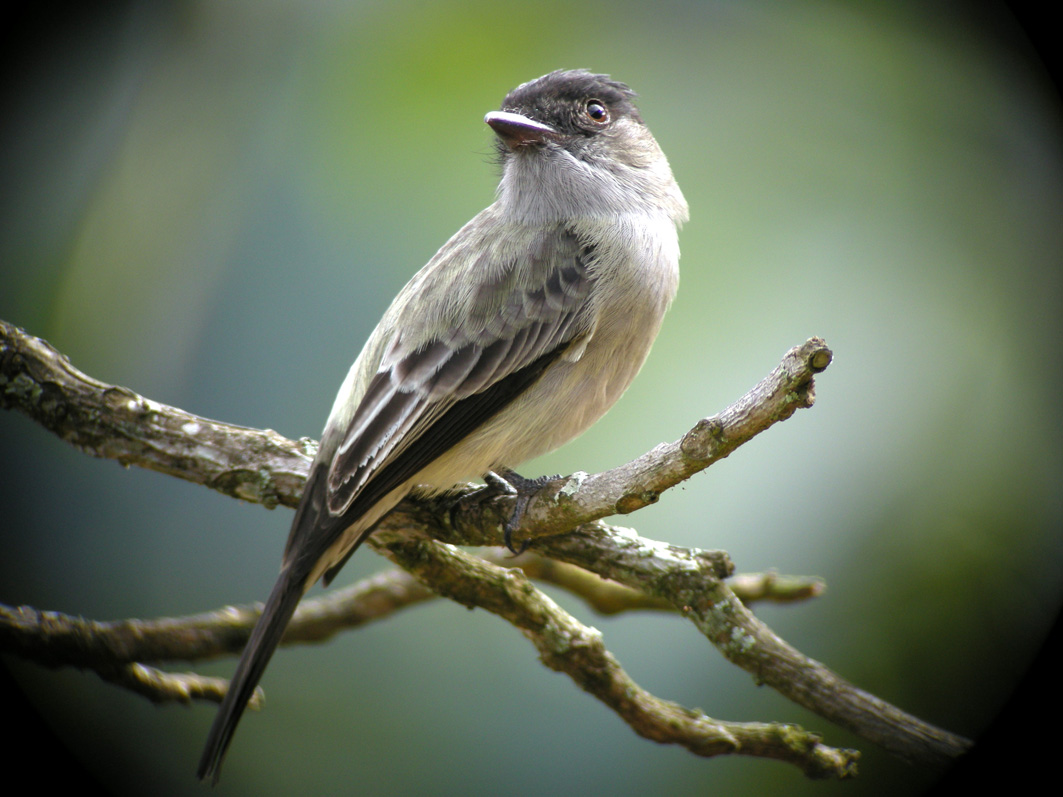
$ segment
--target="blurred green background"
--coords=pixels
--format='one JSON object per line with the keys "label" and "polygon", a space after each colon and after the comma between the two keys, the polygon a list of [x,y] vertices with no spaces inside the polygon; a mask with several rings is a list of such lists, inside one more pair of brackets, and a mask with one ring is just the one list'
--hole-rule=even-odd
{"label": "blurred green background", "polygon": [[[600,470],[628,460],[735,400],[808,335],[824,336],[837,358],[818,383],[818,403],[623,523],[678,545],[728,549],[740,568],[823,576],[829,589],[818,602],[757,612],[795,646],[872,692],[953,731],[976,736],[997,713],[1042,640],[1061,602],[1060,267],[1063,210],[1060,105],[1049,80],[1003,4],[772,2],[337,2],[243,2],[131,2],[10,21],[21,46],[7,50],[0,145],[0,316],[52,342],[88,374],[211,418],[316,438],[346,369],[393,294],[448,236],[492,199],[491,133],[481,120],[514,85],[560,67],[587,67],[629,82],[690,203],[679,295],[647,366],[620,405],[579,441],[521,470],[527,474]],[[850,784],[808,782],[793,767],[736,757],[706,760],[643,740],[564,677],[544,670],[521,634],[490,616],[438,601],[318,647],[281,650],[266,673],[267,711],[244,717],[215,794],[570,794],[891,795],[919,793],[941,773],[907,765],[751,683],[678,616],[597,617],[562,594],[563,604],[597,629],[631,675],[652,692],[727,720],[790,720],[821,731],[829,744],[862,748],[861,778]],[[87,458],[14,413],[0,416],[3,524],[0,601],[106,619],[176,615],[264,599],[273,582],[292,513],[242,504],[170,478]],[[78,763],[115,794],[204,794],[192,774],[215,708],[155,707],[90,675],[6,663]],[[345,584],[387,565],[366,549],[338,579]],[[227,676],[232,660],[193,666]]]}

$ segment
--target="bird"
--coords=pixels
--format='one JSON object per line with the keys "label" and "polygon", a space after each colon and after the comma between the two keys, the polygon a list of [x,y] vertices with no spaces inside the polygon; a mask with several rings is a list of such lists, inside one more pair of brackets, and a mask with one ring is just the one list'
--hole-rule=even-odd
{"label": "bird", "polygon": [[320,579],[327,586],[381,518],[407,495],[436,495],[476,477],[517,478],[513,468],[580,435],[617,401],[643,364],[678,287],[679,231],[689,210],[665,156],[634,103],[635,94],[626,84],[584,69],[556,70],[513,89],[484,120],[493,132],[501,175],[494,201],[452,236],[396,296],[351,367],[330,411],[284,550],[279,576],[252,631],[208,735],[196,775],[216,782],[235,729],[303,594]]}

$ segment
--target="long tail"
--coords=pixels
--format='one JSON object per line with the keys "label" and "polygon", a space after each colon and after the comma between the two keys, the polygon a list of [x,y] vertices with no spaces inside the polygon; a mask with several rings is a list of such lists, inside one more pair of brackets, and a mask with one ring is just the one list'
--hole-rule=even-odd
{"label": "long tail", "polygon": [[305,579],[292,578],[290,567],[285,565],[266,603],[263,612],[253,630],[210,731],[197,771],[197,777],[202,780],[211,775],[213,785],[218,781],[221,764],[236,727],[284,632],[304,592]]}

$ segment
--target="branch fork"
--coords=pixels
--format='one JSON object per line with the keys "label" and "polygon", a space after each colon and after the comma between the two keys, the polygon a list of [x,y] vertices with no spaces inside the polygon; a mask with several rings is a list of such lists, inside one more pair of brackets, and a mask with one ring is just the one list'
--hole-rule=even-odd
{"label": "branch fork", "polygon": [[[699,421],[676,441],[662,444],[624,465],[595,475],[579,472],[543,483],[526,505],[517,539],[533,549],[517,558],[490,549],[477,556],[457,546],[501,546],[514,498],[499,494],[486,500],[477,486],[429,499],[407,499],[381,521],[368,543],[400,567],[302,604],[285,634],[285,644],[320,640],[439,596],[493,613],[515,626],[534,645],[545,666],[563,673],[610,708],[637,733],[659,743],[678,744],[700,756],[739,754],[786,761],[812,777],[852,777],[860,752],[824,745],[819,735],[789,724],[721,721],[651,695],[633,682],[606,647],[600,633],[569,615],[533,584],[531,578],[562,585],[602,613],[641,610],[679,612],[731,662],[797,703],[910,761],[941,764],[962,755],[971,742],[924,722],[863,691],[786,643],[753,615],[746,605],[756,600],[796,601],[821,595],[824,585],[815,579],[765,574],[733,575],[735,567],[725,552],[682,548],[641,537],[635,531],[605,523],[606,517],[629,514],[657,501],[664,492],[725,457],[749,439],[815,402],[814,377],[828,367],[833,355],[822,339],[813,338],[794,348],[751,391],[717,414]],[[311,440],[290,441],[273,431],[252,429],[202,418],[86,376],[46,342],[0,320],[0,407],[24,414],[87,454],[162,472],[265,507],[297,505],[315,445]],[[32,608],[0,606],[0,650],[46,665],[91,668],[108,680],[158,702],[222,699],[226,683],[191,673],[169,674],[141,662],[197,659],[239,653],[262,607],[227,608],[192,617],[100,623]]]}

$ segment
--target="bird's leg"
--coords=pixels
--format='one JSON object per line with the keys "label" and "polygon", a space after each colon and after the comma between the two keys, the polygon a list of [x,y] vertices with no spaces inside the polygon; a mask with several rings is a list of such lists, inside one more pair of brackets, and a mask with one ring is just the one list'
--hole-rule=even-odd
{"label": "bird's leg", "polygon": [[489,471],[483,476],[488,487],[503,495],[515,496],[515,503],[513,512],[503,529],[505,547],[516,556],[522,553],[530,546],[530,540],[524,540],[519,550],[513,547],[512,536],[514,531],[519,528],[530,500],[536,495],[539,489],[549,482],[559,478],[559,476],[544,476],[533,479],[528,479],[507,468],[500,468],[495,471]]}

